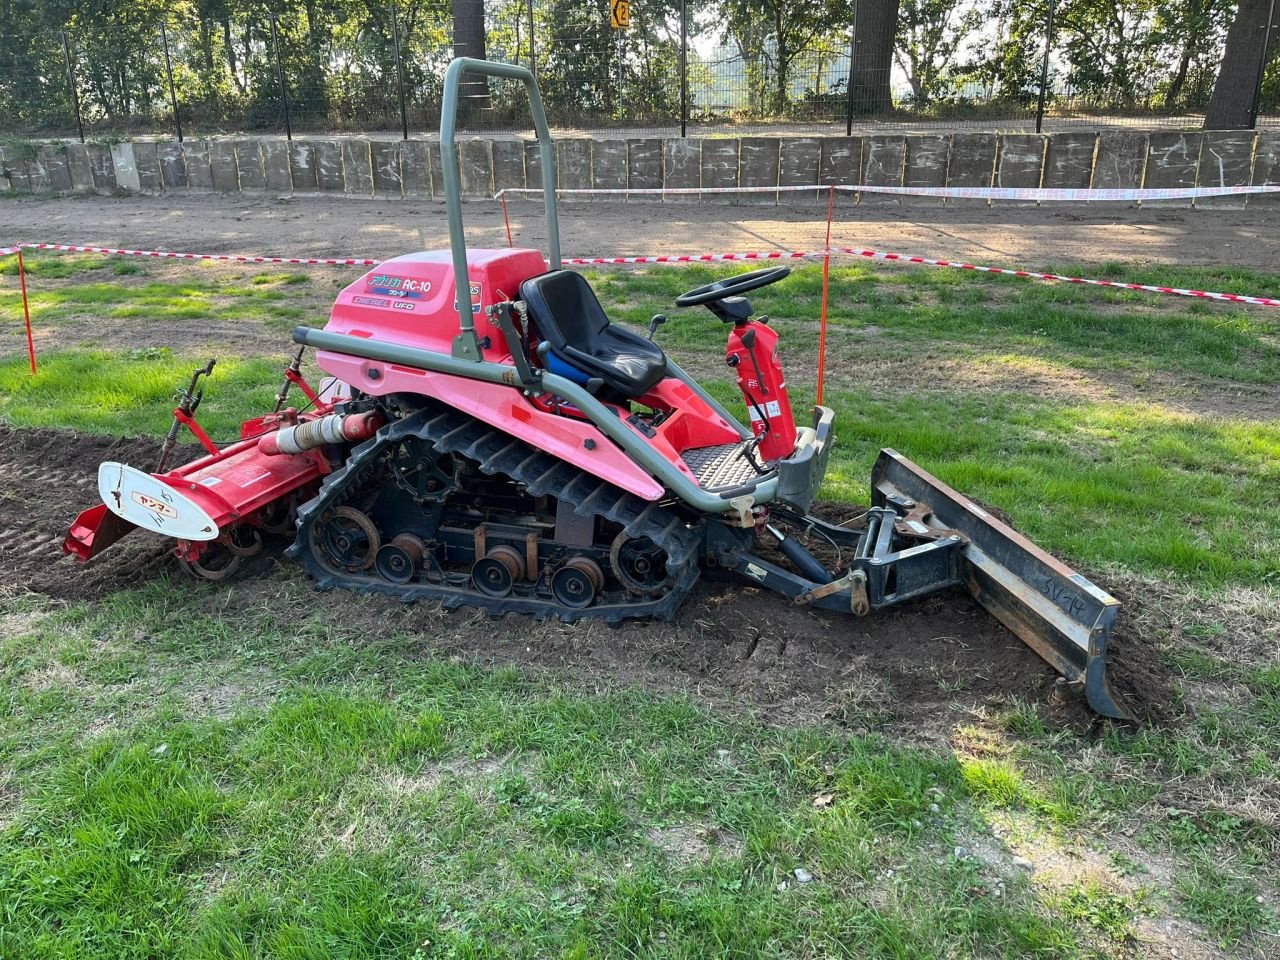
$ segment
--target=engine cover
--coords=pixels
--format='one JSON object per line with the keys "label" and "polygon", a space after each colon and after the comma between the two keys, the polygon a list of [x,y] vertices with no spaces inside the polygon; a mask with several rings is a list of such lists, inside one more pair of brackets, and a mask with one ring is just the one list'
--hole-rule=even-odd
{"label": "engine cover", "polygon": [[[337,298],[325,330],[449,354],[460,328],[452,257],[448,249],[410,254],[386,260],[344,289]],[[467,253],[470,288],[468,299],[478,338],[490,342],[482,351],[484,360],[499,362],[510,355],[499,329],[486,315],[485,308],[503,301],[518,299],[521,282],[546,271],[548,265],[539,251],[528,249],[469,249]]]}

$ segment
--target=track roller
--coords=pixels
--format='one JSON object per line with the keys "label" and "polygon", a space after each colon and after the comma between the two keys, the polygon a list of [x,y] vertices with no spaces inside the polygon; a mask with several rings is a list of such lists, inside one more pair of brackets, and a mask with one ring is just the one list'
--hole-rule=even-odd
{"label": "track roller", "polygon": [[506,596],[511,590],[516,581],[525,578],[525,563],[523,555],[516,549],[508,545],[500,545],[490,549],[486,556],[474,562],[471,573],[473,584],[478,591],[490,597],[499,598]]}
{"label": "track roller", "polygon": [[556,601],[570,608],[579,609],[588,607],[594,600],[596,595],[604,585],[604,574],[599,565],[587,557],[573,557],[553,574],[550,581],[551,591]]}
{"label": "track roller", "polygon": [[403,584],[412,580],[425,553],[425,544],[418,536],[406,533],[397,536],[378,550],[375,561],[376,570],[381,577],[389,582]]}

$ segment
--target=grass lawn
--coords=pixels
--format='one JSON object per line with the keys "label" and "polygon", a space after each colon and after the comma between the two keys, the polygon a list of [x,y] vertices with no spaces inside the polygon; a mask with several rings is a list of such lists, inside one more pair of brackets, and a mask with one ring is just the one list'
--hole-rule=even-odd
{"label": "grass lawn", "polygon": [[[197,589],[179,578],[85,602],[59,602],[11,584],[0,598],[0,956],[395,957],[1165,957],[1271,957],[1280,953],[1280,493],[1280,315],[1263,310],[953,272],[858,263],[834,268],[826,402],[840,412],[826,496],[863,503],[875,451],[890,444],[958,488],[1008,512],[1022,531],[1123,595],[1131,629],[1145,633],[1172,678],[1171,721],[1141,729],[1063,724],[1050,705],[1017,697],[966,703],[917,723],[896,720],[871,656],[856,711],[789,722],[744,699],[592,669],[542,669],[477,661],[443,641],[478,631],[539,635],[522,622],[317,602],[297,567],[276,566],[261,583]],[[29,259],[42,372],[27,374],[11,262],[0,261],[0,420],[13,425],[156,436],[167,428],[174,389],[211,354],[220,357],[200,417],[214,437],[232,437],[241,419],[270,408],[295,322],[322,323],[330,298],[356,274],[34,256]],[[729,271],[694,267],[589,273],[612,316],[636,324],[667,311],[659,342],[726,401],[741,404],[722,361],[724,330],[706,311],[672,311],[671,297]],[[821,270],[811,265],[751,298],[780,330],[796,407],[812,402]],[[1189,269],[1150,276],[1112,265],[1102,271],[1119,279],[1277,295],[1280,276]]]}

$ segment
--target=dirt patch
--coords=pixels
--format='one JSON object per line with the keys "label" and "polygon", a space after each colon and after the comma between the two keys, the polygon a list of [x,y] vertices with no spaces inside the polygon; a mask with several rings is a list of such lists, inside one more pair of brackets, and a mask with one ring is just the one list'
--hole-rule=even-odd
{"label": "dirt patch", "polygon": [[228,720],[243,710],[269,706],[279,684],[273,682],[272,678],[265,673],[255,682],[193,683],[187,698],[189,712],[194,716],[203,715],[220,720]]}
{"label": "dirt patch", "polygon": [[[593,621],[570,625],[511,616],[497,624],[475,611],[444,612],[431,603],[407,607],[387,597],[354,597],[343,591],[315,595],[298,567],[282,559],[255,578],[221,587],[191,583],[189,589],[202,591],[215,615],[233,595],[238,614],[248,610],[288,631],[299,607],[321,612],[354,642],[372,642],[397,632],[420,636],[423,651],[483,662],[542,666],[575,675],[684,691],[709,701],[747,704],[777,722],[826,720],[858,731],[889,729],[911,738],[941,742],[952,724],[969,710],[1013,697],[1041,703],[1052,722],[1087,727],[1091,717],[1081,704],[1049,705],[1055,672],[983,610],[965,591],[956,588],[861,620],[795,607],[759,588],[707,579],[697,588],[672,623],[629,623],[617,629]],[[103,459],[150,465],[158,453],[157,441],[116,439],[59,430],[21,430],[0,426],[0,559],[0,581],[62,600],[86,600],[178,572],[165,541],[138,532],[85,566],[60,555],[63,537],[76,512],[96,503],[96,469]],[[1117,679],[1143,714],[1158,719],[1164,714],[1149,705],[1150,691],[1168,689],[1155,649],[1136,633],[1120,632],[1115,662],[1136,679]],[[853,507],[830,504],[819,507],[823,514],[849,516]]]}
{"label": "dirt patch", "polygon": [[1084,371],[1063,363],[1055,363],[1028,356],[978,356],[968,360],[942,358],[938,363],[939,375],[924,388],[996,391],[1033,395],[1050,399],[1096,403],[1148,403],[1179,413],[1272,421],[1280,407],[1280,389],[1270,384],[1242,383],[1183,373],[1177,375],[1163,371],[1133,370]]}
{"label": "dirt patch", "polygon": [[[296,323],[313,323],[327,317],[338,290],[359,275],[360,268],[333,268],[333,273],[307,272],[305,267],[287,269],[202,262],[151,260],[139,265],[113,257],[88,255],[76,261],[78,269],[69,277],[30,275],[33,336],[38,353],[67,349],[107,349],[119,351],[165,347],[176,353],[202,353],[213,348],[221,356],[259,357],[276,355],[288,348],[288,332]],[[27,347],[20,314],[0,327],[0,355],[21,354]],[[66,299],[67,293],[92,283],[96,289],[118,288],[119,296],[85,304]],[[120,275],[108,268],[123,264],[135,267],[138,272]],[[168,308],[190,308],[190,312],[177,318],[164,312]],[[289,276],[302,278],[296,282],[279,282]],[[276,307],[285,313],[270,314]]]}
{"label": "dirt patch", "polygon": [[37,692],[59,688],[70,688],[81,684],[81,678],[74,670],[60,663],[55,662],[49,666],[28,673],[23,679],[23,685],[29,690]]}
{"label": "dirt patch", "polygon": [[[1120,897],[1127,908],[1130,931],[1126,944],[1152,960],[1224,960],[1228,955],[1202,927],[1176,916],[1175,870],[1168,862],[1116,835],[1108,836],[1106,846],[1090,847],[1080,839],[1050,834],[1026,814],[1004,811],[991,816],[991,835],[971,833],[964,840],[993,871],[1004,878],[1025,872],[1034,889],[1052,901],[1080,890],[1092,897]],[[1240,956],[1257,955],[1247,951]]]}
{"label": "dirt patch", "polygon": [[1157,642],[1151,633],[1142,629],[1141,618],[1131,615],[1143,609],[1140,601],[1120,595],[1122,614],[1113,633],[1108,656],[1111,691],[1120,701],[1133,709],[1138,719],[1157,724],[1170,723],[1185,710],[1176,692],[1172,674],[1164,662]]}
{"label": "dirt patch", "polygon": [[7,768],[0,768],[0,830],[3,830],[16,821],[22,798],[13,783],[13,773]]}
{"label": "dirt patch", "polygon": [[728,858],[737,857],[743,850],[743,841],[731,831],[713,826],[682,823],[652,829],[647,832],[647,839],[670,858],[686,864],[706,862],[717,856]]}

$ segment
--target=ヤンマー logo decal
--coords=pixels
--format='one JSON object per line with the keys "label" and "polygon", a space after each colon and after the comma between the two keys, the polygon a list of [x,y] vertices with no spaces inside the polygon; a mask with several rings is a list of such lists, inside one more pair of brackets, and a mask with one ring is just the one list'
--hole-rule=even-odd
{"label": "\u30e4\u30f3\u30de\u30fc logo decal", "polygon": [[173,519],[178,517],[177,511],[167,503],[143,493],[136,491],[131,491],[131,499],[137,504],[159,515]]}

